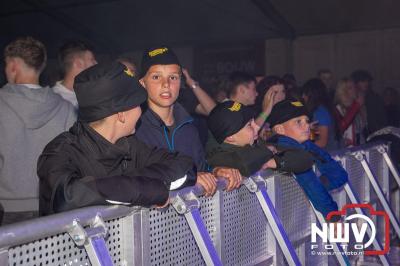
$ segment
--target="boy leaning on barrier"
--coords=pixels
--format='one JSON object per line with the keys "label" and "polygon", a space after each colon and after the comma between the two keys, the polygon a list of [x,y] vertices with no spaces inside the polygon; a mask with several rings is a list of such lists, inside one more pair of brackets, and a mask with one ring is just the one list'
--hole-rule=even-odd
{"label": "boy leaning on barrier", "polygon": [[[333,159],[328,153],[310,141],[310,127],[307,109],[303,105],[300,101],[284,100],[274,106],[267,120],[275,134],[269,141],[275,143],[280,146],[291,148],[297,148],[309,152],[314,158],[315,164],[321,174],[319,178],[311,168],[304,172],[295,174],[297,182],[303,189],[315,208],[326,217],[329,212],[338,210],[338,206],[331,196],[328,191],[339,188],[347,182],[348,178],[347,173],[340,164]],[[339,220],[341,216],[333,216],[330,222],[335,222]]]}
{"label": "boy leaning on barrier", "polygon": [[147,100],[147,93],[130,71],[121,64],[116,62],[111,64],[100,64],[93,66],[82,72],[75,78],[74,86],[78,102],[78,120],[69,131],[61,134],[51,141],[45,148],[38,161],[38,173],[40,180],[40,213],[43,215],[91,205],[100,205],[114,203],[127,205],[131,204],[144,206],[159,205],[165,204],[168,200],[170,183],[184,176],[192,178],[192,185],[195,181],[195,168],[191,158],[177,153],[170,153],[165,150],[148,147],[134,136],[135,126],[141,114],[141,104]]}
{"label": "boy leaning on barrier", "polygon": [[249,176],[260,170],[271,168],[287,172],[303,172],[311,169],[313,163],[312,156],[307,152],[301,149],[273,147],[268,148],[266,142],[260,141],[256,142],[257,137],[258,127],[255,123],[253,118],[254,114],[253,110],[237,102],[229,101],[217,105],[208,116],[208,126],[216,141],[209,141],[207,145],[207,156],[208,162],[212,165],[218,165],[238,168],[240,172],[243,176]]}
{"label": "boy leaning on barrier", "polygon": [[[136,135],[138,139],[149,145],[167,149],[171,152],[178,152],[191,157],[196,165],[197,169],[197,182],[204,190],[204,195],[209,196],[213,195],[217,188],[216,177],[227,179],[227,191],[237,188],[241,185],[242,177],[237,169],[222,167],[216,164],[213,169],[207,164],[205,156],[204,148],[200,140],[198,131],[193,123],[193,119],[177,101],[180,92],[182,69],[181,65],[177,57],[171,48],[164,46],[158,46],[145,51],[142,58],[140,80],[139,80],[148,93],[147,105],[140,120]],[[206,94],[200,87],[194,88],[199,95],[203,95],[203,98],[207,98]],[[203,99],[203,103],[208,101]],[[213,109],[210,105],[208,109]]]}

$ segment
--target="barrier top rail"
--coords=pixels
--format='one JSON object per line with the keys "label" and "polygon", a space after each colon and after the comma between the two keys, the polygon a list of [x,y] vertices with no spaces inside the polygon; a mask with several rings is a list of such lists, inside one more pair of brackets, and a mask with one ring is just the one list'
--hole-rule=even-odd
{"label": "barrier top rail", "polygon": [[379,146],[386,145],[389,143],[386,141],[378,140],[380,141],[376,141],[358,146],[342,149],[337,150],[330,152],[331,156],[342,156],[354,153],[365,150],[368,150]]}
{"label": "barrier top rail", "polygon": [[[0,250],[6,248],[19,245],[39,239],[67,232],[70,230],[73,225],[73,221],[78,221],[83,226],[87,226],[93,223],[96,216],[100,216],[104,220],[110,220],[126,216],[132,213],[141,211],[142,207],[138,206],[129,207],[120,205],[113,205],[111,206],[94,206],[82,208],[65,212],[37,218],[12,224],[6,225],[0,227]],[[192,187],[188,187],[178,190],[170,192],[171,203],[173,203],[174,198],[178,196],[182,196],[184,197],[189,194],[194,194],[195,196],[199,196],[203,195],[204,191],[202,187],[198,185]],[[225,179],[217,179],[217,188],[220,192],[225,189],[228,183]],[[273,173],[273,171],[263,171],[265,177]],[[246,182],[244,178],[242,183]]]}
{"label": "barrier top rail", "polygon": [[[183,196],[192,193],[196,196],[202,196],[204,192],[204,190],[201,186],[197,185],[195,185],[196,186],[182,188],[182,189],[170,192],[170,198],[173,198],[177,196]],[[275,176],[275,175],[286,174],[286,173],[268,169],[267,170],[263,170],[259,171],[252,175],[248,177],[245,177],[242,181],[242,185],[246,183],[246,182],[249,178],[253,178],[261,175],[265,178]],[[224,190],[227,186],[228,185],[228,181],[223,178],[219,178],[221,179],[217,179],[217,190],[220,191]]]}
{"label": "barrier top rail", "polygon": [[74,220],[77,220],[83,226],[90,225],[94,220],[96,216],[99,216],[105,220],[110,220],[126,216],[136,211],[140,210],[140,207],[133,207],[119,206],[113,205],[115,206],[97,206],[82,208],[52,215],[37,218],[12,224],[6,225],[0,227],[0,250],[6,248],[19,245],[39,239],[62,233],[68,232],[72,225]]}

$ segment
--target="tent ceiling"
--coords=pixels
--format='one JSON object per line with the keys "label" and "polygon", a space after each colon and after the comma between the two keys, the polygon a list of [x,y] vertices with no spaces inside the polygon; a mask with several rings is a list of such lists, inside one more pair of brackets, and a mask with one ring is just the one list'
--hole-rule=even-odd
{"label": "tent ceiling", "polygon": [[392,0],[322,0],[308,0],[304,1],[282,0],[269,0],[279,13],[284,14],[286,19],[295,29],[297,35],[319,34],[343,32],[370,30],[400,27],[400,18],[397,13],[400,9],[400,1]]}
{"label": "tent ceiling", "polygon": [[153,0],[145,1],[123,0],[19,0],[3,0],[0,4],[0,43],[1,47],[19,35],[32,35],[44,41],[52,54],[66,39],[83,39],[95,45],[99,51],[109,53],[119,53],[145,47],[150,45],[164,43],[175,45],[192,45],[209,43],[264,39],[278,37],[290,38],[301,35],[400,27],[400,18],[396,13],[400,7],[400,1],[391,0],[354,0],[350,1],[340,0],[310,0],[304,1],[282,0],[204,0],[200,1],[188,0]]}

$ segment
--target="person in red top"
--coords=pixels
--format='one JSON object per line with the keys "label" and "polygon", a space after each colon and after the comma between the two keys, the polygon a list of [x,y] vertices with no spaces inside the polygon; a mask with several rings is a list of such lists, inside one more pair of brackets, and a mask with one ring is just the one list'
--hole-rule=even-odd
{"label": "person in red top", "polygon": [[353,82],[349,78],[345,78],[339,81],[336,89],[334,103],[335,101],[335,110],[334,114],[336,122],[338,133],[339,134],[342,146],[347,147],[358,145],[364,142],[363,131],[365,127],[365,111],[363,107],[364,103],[364,99],[361,95],[357,97]]}

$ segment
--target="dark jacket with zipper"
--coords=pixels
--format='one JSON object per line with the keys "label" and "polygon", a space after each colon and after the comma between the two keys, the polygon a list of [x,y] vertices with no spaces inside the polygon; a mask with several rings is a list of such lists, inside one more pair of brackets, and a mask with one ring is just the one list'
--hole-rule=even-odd
{"label": "dark jacket with zipper", "polygon": [[149,108],[145,110],[141,117],[136,133],[137,138],[150,146],[154,146],[167,149],[171,152],[178,152],[191,157],[196,165],[198,171],[208,171],[210,170],[205,158],[205,152],[200,140],[197,128],[192,124],[193,119],[179,103],[174,103],[173,114],[175,121],[175,125],[171,132],[159,116]]}
{"label": "dark jacket with zipper", "polygon": [[170,153],[162,149],[150,148],[139,140],[133,135],[119,139],[115,144],[110,143],[88,125],[82,122],[76,122],[70,130],[59,135],[46,146],[38,161],[38,175],[40,179],[40,213],[44,215],[92,205],[100,205],[107,204],[111,201],[122,202],[128,204],[146,206],[165,203],[169,194],[168,188],[170,183],[186,174],[195,175],[195,168],[191,158],[175,153]]}

